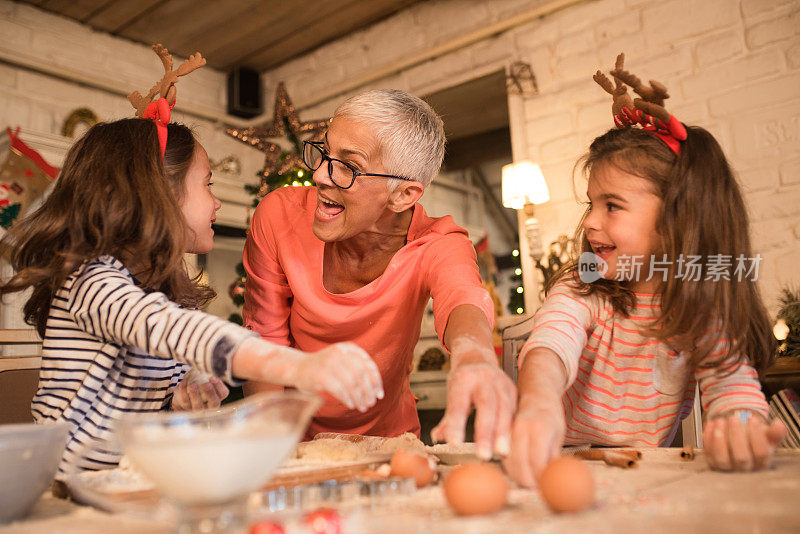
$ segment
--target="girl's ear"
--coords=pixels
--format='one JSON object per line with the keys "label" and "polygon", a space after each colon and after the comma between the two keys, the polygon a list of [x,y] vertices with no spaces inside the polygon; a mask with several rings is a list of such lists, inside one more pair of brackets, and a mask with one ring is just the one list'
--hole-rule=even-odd
{"label": "girl's ear", "polygon": [[417,202],[424,192],[424,187],[422,183],[415,181],[406,181],[397,186],[389,195],[388,205],[389,209],[397,213],[400,213],[412,207]]}

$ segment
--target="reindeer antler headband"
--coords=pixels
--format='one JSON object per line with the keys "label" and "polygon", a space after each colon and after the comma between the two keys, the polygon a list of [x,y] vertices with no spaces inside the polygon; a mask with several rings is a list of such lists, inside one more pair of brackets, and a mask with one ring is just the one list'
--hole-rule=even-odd
{"label": "reindeer antler headband", "polygon": [[[644,129],[651,132],[665,142],[676,155],[680,155],[680,141],[687,139],[687,133],[684,125],[668,112],[664,107],[664,100],[670,97],[664,84],[651,80],[648,86],[644,85],[638,77],[624,69],[624,53],[620,53],[616,59],[615,68],[609,72],[615,80],[615,84],[611,83],[607,76],[598,70],[593,78],[603,89],[613,97],[612,108],[615,125],[619,128],[628,128],[638,124]],[[631,99],[627,92],[626,84],[631,87],[641,98]]]}
{"label": "reindeer antler headband", "polygon": [[[175,104],[176,98],[176,91],[175,84],[180,76],[184,76],[205,65],[206,61],[199,52],[192,55],[174,71],[172,57],[168,50],[159,43],[151,47],[161,60],[165,70],[165,75],[149,91],[145,98],[137,90],[128,95],[128,99],[136,110],[136,116],[147,119],[151,119],[156,124],[162,158],[164,157],[167,140],[167,126],[170,121],[171,111]],[[153,102],[155,95],[159,95],[158,99]]]}

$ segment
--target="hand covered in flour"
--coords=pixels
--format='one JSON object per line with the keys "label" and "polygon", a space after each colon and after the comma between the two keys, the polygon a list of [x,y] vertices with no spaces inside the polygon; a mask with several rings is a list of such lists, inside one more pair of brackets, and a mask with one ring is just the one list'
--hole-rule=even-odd
{"label": "hand covered in flour", "polygon": [[217,377],[209,377],[191,369],[174,389],[171,406],[174,411],[193,411],[218,408],[229,393],[227,386]]}
{"label": "hand covered in flour", "polygon": [[560,455],[566,429],[563,409],[560,403],[543,401],[539,399],[523,397],[513,423],[511,437],[511,454],[502,461],[506,472],[519,485],[530,488],[536,485],[535,481],[548,462]]}
{"label": "hand covered in flour", "polygon": [[233,371],[235,376],[258,381],[294,387],[302,391],[317,392],[327,392],[351,409],[357,409],[363,412],[376,404],[377,400],[384,398],[384,393],[381,376],[375,363],[365,351],[353,343],[336,343],[316,352],[308,353],[287,347],[274,345],[256,338],[251,338],[242,343],[233,360]]}
{"label": "hand covered in flour", "polygon": [[704,454],[709,465],[712,469],[724,471],[754,471],[769,467],[776,449],[786,436],[787,428],[782,422],[777,420],[769,424],[758,414],[744,410],[737,410],[730,414],[714,418],[704,425],[702,437]]}
{"label": "hand covered in flour", "polygon": [[517,401],[516,389],[511,379],[499,367],[495,353],[491,349],[480,346],[468,338],[461,338],[452,343],[451,358],[452,365],[447,380],[447,400],[446,409],[443,419],[431,432],[431,437],[435,442],[444,441],[461,444],[464,440],[466,422],[473,404],[476,410],[475,425],[476,454],[483,459],[491,459],[493,451],[502,456],[508,455],[510,448],[510,428]]}
{"label": "hand covered in flour", "polygon": [[566,432],[566,421],[561,399],[566,385],[566,370],[559,357],[549,349],[540,347],[532,349],[520,355],[521,366],[518,377],[519,405],[512,429],[511,453],[504,461],[506,472],[519,484],[526,487],[533,487],[537,478],[547,463],[560,454]]}
{"label": "hand covered in flour", "polygon": [[366,351],[351,343],[338,343],[311,354],[298,353],[303,356],[297,356],[295,369],[290,375],[294,386],[301,390],[327,392],[351,409],[356,409],[363,412],[375,405],[378,400],[384,397],[382,381],[378,368]]}

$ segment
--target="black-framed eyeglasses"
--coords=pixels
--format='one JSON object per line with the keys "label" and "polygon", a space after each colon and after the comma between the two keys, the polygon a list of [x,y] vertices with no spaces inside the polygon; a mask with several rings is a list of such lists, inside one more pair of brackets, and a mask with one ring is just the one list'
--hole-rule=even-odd
{"label": "black-framed eyeglasses", "polygon": [[324,142],[304,141],[303,154],[303,159],[304,163],[312,172],[317,170],[321,166],[323,162],[327,162],[327,168],[329,177],[335,186],[344,189],[349,189],[353,184],[358,176],[368,176],[399,179],[406,181],[415,181],[409,178],[395,175],[375,173],[366,173],[358,171],[349,164],[340,160],[330,157],[329,153],[324,149]]}

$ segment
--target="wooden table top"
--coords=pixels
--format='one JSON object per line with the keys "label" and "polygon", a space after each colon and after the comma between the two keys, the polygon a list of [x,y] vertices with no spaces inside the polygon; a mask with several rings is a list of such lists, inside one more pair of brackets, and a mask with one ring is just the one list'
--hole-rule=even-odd
{"label": "wooden table top", "polygon": [[[440,485],[420,489],[413,495],[378,504],[344,506],[340,509],[344,522],[344,532],[419,533],[501,533],[515,532],[602,533],[617,534],[631,532],[729,533],[746,532],[800,532],[800,450],[779,450],[772,469],[754,473],[722,473],[709,470],[700,450],[691,463],[680,460],[680,449],[642,449],[643,457],[636,469],[624,470],[597,462],[588,462],[597,482],[597,499],[592,509],[576,514],[557,515],[549,511],[535,490],[512,489],[509,504],[504,510],[492,516],[469,518],[456,517],[446,504]],[[169,533],[174,527],[171,523],[122,514],[108,514],[86,507],[57,500],[47,494],[38,502],[29,518],[0,528],[0,534],[99,533]],[[288,531],[293,532],[289,518]]]}

